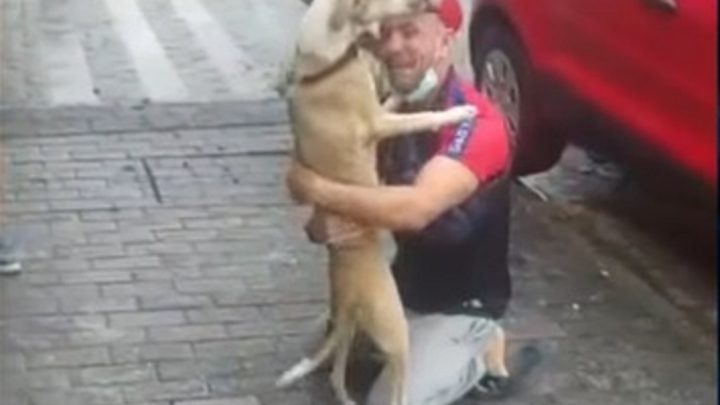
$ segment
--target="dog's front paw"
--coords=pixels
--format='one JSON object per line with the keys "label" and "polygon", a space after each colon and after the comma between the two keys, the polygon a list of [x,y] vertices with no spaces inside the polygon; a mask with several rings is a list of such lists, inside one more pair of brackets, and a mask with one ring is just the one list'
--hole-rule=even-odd
{"label": "dog's front paw", "polygon": [[477,108],[472,105],[463,105],[461,106],[457,106],[450,109],[449,112],[451,112],[453,117],[453,121],[457,123],[462,121],[474,118],[477,114]]}

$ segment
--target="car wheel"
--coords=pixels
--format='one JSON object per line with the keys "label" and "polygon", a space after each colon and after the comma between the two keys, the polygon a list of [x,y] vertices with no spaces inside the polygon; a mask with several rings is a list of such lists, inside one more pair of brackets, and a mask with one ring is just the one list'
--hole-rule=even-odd
{"label": "car wheel", "polygon": [[549,120],[543,119],[537,98],[535,94],[532,68],[519,42],[513,32],[502,24],[485,21],[491,25],[482,27],[474,33],[473,66],[477,87],[487,95],[503,112],[506,118],[513,148],[512,174],[520,176],[539,172],[549,169],[557,162],[566,144],[565,137],[552,127]]}

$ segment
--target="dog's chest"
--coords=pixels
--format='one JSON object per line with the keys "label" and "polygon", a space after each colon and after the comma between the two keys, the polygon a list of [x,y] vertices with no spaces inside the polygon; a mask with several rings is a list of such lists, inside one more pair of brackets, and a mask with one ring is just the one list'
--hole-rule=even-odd
{"label": "dog's chest", "polygon": [[373,146],[352,131],[341,131],[337,132],[323,131],[302,134],[297,139],[297,147],[304,162],[315,170],[327,176],[344,181],[362,184],[372,184],[375,180],[376,153]]}
{"label": "dog's chest", "polygon": [[298,152],[305,163],[322,174],[346,181],[365,184],[374,183],[376,176],[376,158],[375,145],[371,143],[372,122],[380,108],[374,88],[372,76],[367,66],[361,63],[352,63],[345,68],[310,86],[298,86],[291,104],[292,125]]}

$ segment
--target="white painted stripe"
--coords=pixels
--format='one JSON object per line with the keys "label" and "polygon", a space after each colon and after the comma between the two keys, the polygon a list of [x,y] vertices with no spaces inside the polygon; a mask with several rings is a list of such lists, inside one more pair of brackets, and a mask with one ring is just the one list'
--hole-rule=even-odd
{"label": "white painted stripe", "polygon": [[239,94],[256,93],[266,88],[263,78],[257,74],[260,70],[252,68],[250,57],[235,45],[231,37],[211,15],[201,2],[197,0],[173,0],[172,2],[178,16],[184,20],[207,54],[209,58],[222,75],[232,91]]}
{"label": "white painted stripe", "polygon": [[187,88],[167,57],[158,40],[138,6],[135,0],[105,0],[106,5],[112,17],[115,28],[128,50],[144,88],[150,99],[154,101],[180,101],[187,100],[189,95]]}
{"label": "white painted stripe", "polygon": [[40,46],[43,63],[46,74],[48,91],[51,105],[86,104],[99,104],[99,100],[93,91],[93,80],[79,37],[76,32],[55,33],[50,30],[44,30],[41,35],[41,42]]}

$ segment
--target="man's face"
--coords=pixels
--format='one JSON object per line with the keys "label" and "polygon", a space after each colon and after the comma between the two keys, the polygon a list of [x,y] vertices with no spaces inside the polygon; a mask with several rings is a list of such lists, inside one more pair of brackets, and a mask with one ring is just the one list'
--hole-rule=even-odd
{"label": "man's face", "polygon": [[446,28],[435,13],[424,13],[411,16],[392,17],[385,20],[381,27],[379,40],[375,42],[374,51],[377,57],[386,64],[391,83],[397,91],[409,92],[415,89],[423,77],[427,69],[449,60],[449,46],[452,32]]}

